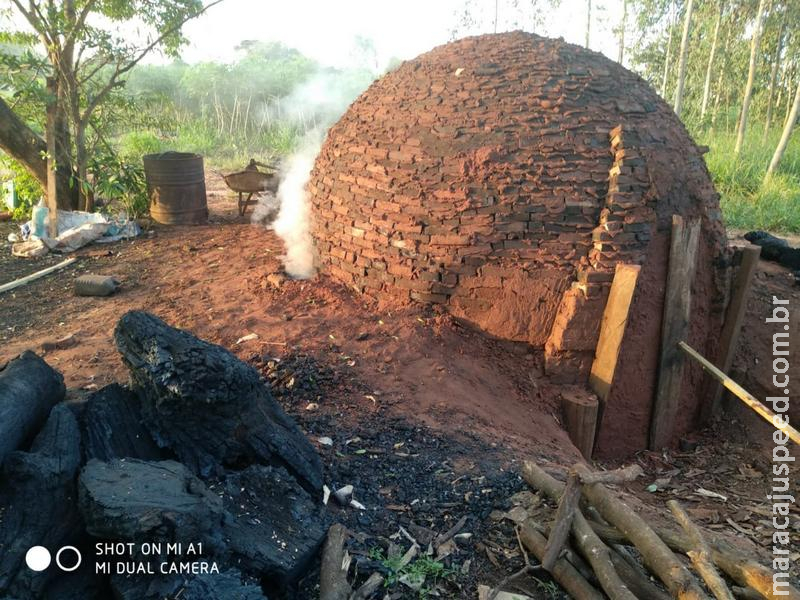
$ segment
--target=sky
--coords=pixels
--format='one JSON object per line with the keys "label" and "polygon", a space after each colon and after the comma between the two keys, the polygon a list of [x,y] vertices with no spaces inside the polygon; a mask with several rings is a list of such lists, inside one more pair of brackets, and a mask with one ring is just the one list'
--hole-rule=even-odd
{"label": "sky", "polygon": [[[466,4],[463,0],[225,0],[204,15],[186,25],[184,31],[190,43],[182,52],[184,60],[191,62],[210,60],[231,61],[235,56],[235,46],[242,40],[282,41],[324,64],[343,67],[352,60],[355,36],[372,38],[382,64],[387,64],[391,58],[409,59],[452,39],[453,31]],[[563,0],[559,8],[547,14],[544,23],[533,26],[530,10],[525,15],[519,7],[533,4],[524,0],[496,0],[499,31],[519,28],[520,21],[526,30],[584,45],[587,0]],[[590,47],[617,59],[617,38],[611,31],[619,22],[622,0],[594,0]],[[460,35],[494,32],[495,0],[472,0],[471,5],[478,24]]]}

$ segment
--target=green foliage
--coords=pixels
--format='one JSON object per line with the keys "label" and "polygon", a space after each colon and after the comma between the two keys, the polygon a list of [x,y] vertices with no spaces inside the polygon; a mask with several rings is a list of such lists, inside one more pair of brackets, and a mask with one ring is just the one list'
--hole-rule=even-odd
{"label": "green foliage", "polygon": [[96,197],[101,198],[112,203],[118,202],[120,206],[130,218],[137,218],[145,214],[148,209],[148,200],[143,166],[140,159],[136,161],[125,161],[119,156],[111,152],[95,154],[90,164],[91,171],[94,175],[92,189]]}
{"label": "green foliage", "polygon": [[43,191],[37,180],[23,167],[19,163],[9,156],[0,151],[0,171],[6,171],[10,174],[10,178],[13,179],[19,204],[13,212],[13,219],[23,221],[29,218],[33,207],[43,197]]}
{"label": "green foliage", "polygon": [[800,233],[800,141],[795,137],[789,144],[778,172],[773,175],[767,183],[763,182],[765,173],[780,134],[778,130],[772,131],[765,143],[762,139],[762,128],[754,127],[747,137],[742,154],[738,158],[733,155],[735,136],[734,132],[701,133],[698,137],[700,141],[710,147],[710,151],[706,156],[706,161],[720,195],[724,219],[727,226],[746,230],[761,229],[776,232]]}
{"label": "green foliage", "polygon": [[370,550],[369,555],[371,559],[381,563],[388,572],[384,583],[385,587],[391,587],[397,584],[402,580],[419,585],[419,599],[425,599],[429,598],[440,580],[449,578],[456,574],[455,570],[446,568],[444,564],[428,556],[420,556],[406,565],[402,565],[403,555],[387,557],[381,548],[375,547]]}
{"label": "green foliage", "polygon": [[165,151],[165,142],[153,130],[144,130],[140,131],[133,131],[123,134],[119,139],[117,143],[119,157],[128,162],[139,163],[144,155],[162,152]]}

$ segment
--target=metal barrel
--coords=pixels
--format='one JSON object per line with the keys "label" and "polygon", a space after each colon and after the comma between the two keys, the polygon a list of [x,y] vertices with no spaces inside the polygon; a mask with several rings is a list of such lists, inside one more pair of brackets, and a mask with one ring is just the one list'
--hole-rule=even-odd
{"label": "metal barrel", "polygon": [[145,155],[143,159],[151,214],[152,218],[159,223],[173,225],[207,223],[208,213],[204,173],[203,158],[199,154],[176,152],[164,152],[164,153]]}

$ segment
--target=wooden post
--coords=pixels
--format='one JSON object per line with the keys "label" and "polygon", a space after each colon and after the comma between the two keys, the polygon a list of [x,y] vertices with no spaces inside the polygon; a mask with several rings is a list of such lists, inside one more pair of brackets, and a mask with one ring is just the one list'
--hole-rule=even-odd
{"label": "wooden post", "polygon": [[565,427],[572,441],[585,458],[591,459],[596,434],[599,403],[597,397],[587,391],[566,389],[561,391],[561,401]]}
{"label": "wooden post", "polygon": [[598,396],[602,402],[606,401],[610,390],[627,322],[630,307],[640,269],[640,265],[617,264],[613,281],[602,319],[600,333],[590,374],[589,384],[591,388]]}
{"label": "wooden post", "polygon": [[699,220],[686,224],[681,216],[673,215],[671,243],[662,322],[661,345],[657,390],[652,414],[649,449],[656,450],[668,444],[674,432],[675,418],[680,398],[683,369],[683,357],[678,347],[678,342],[688,337],[691,305],[691,287],[695,272],[700,228]]}
{"label": "wooden post", "polygon": [[46,160],[47,168],[46,205],[48,209],[48,236],[53,239],[57,237],[58,233],[57,213],[58,207],[58,197],[59,191],[57,182],[58,176],[55,163],[57,154],[56,130],[58,123],[58,100],[59,88],[57,78],[49,76],[46,81],[46,86],[48,97],[46,107],[46,121],[45,134],[47,154]]}
{"label": "wooden post", "polygon": [[[723,373],[727,374],[732,365],[738,343],[739,334],[746,310],[748,297],[761,252],[761,246],[750,245],[742,248],[737,251],[741,258],[741,263],[732,286],[731,299],[727,310],[724,325],[720,337],[720,346],[721,350],[717,365]],[[719,412],[724,389],[721,384],[715,382],[711,402],[704,407],[703,414],[704,419]]]}

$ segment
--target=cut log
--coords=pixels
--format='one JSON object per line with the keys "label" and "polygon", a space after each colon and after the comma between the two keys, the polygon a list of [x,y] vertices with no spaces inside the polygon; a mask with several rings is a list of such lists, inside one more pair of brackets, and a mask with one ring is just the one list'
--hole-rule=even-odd
{"label": "cut log", "polygon": [[283,465],[307,489],[316,493],[322,486],[322,468],[320,459],[297,425],[277,403],[255,369],[241,361],[222,347],[205,342],[186,332],[171,327],[153,315],[133,310],[122,317],[115,330],[116,345],[130,371],[135,391],[141,396],[143,419],[159,444],[169,448],[196,474],[207,476],[215,472],[220,464],[238,466],[255,463]]}
{"label": "cut log", "polygon": [[561,404],[565,427],[572,442],[585,458],[590,459],[592,455],[597,427],[599,404],[596,396],[584,390],[563,390],[561,394]]}
{"label": "cut log", "polygon": [[[788,595],[776,595],[772,590],[773,573],[770,569],[759,564],[727,544],[717,542],[710,544],[712,559],[715,565],[743,588],[749,587],[757,591],[765,598],[772,600],[800,600],[800,592],[795,588],[788,585]],[[672,550],[686,554],[692,550],[692,544],[684,534],[666,529],[657,529],[656,533]],[[624,534],[614,527],[592,521],[589,523],[602,539],[609,543],[627,544],[629,542]]]}
{"label": "cut log", "polygon": [[53,409],[44,427],[34,440],[29,452],[13,452],[7,458],[0,477],[0,596],[7,595],[21,600],[38,599],[50,580],[58,574],[58,570],[51,568],[37,573],[26,567],[25,558],[27,551],[34,546],[43,546],[51,550],[66,545],[77,545],[84,535],[77,506],[75,479],[80,463],[80,433],[74,415],[63,403]]}
{"label": "cut log", "polygon": [[[585,578],[565,559],[562,558],[556,561],[552,574],[555,579],[568,594],[575,600],[603,600],[603,595],[587,582]],[[546,538],[536,530],[534,522],[528,520],[519,528],[519,536],[523,545],[541,561],[544,554],[547,543]]]}
{"label": "cut log", "polygon": [[673,219],[666,291],[662,319],[662,330],[657,389],[652,413],[649,446],[653,450],[659,450],[670,443],[675,433],[675,419],[677,415],[681,394],[684,358],[677,346],[679,341],[687,338],[691,311],[691,288],[696,268],[700,226],[700,222],[696,220],[690,223],[685,223],[680,215],[674,215]]}
{"label": "cut log", "polygon": [[708,588],[718,600],[734,600],[733,595],[711,561],[711,555],[710,550],[698,526],[694,523],[676,500],[669,500],[667,505],[683,529],[693,546],[692,550],[687,553],[698,574],[702,577]]}
{"label": "cut log", "polygon": [[[587,499],[607,521],[617,527],[636,547],[649,569],[659,577],[673,595],[680,600],[698,600],[707,598],[688,570],[639,515],[620,500],[601,484],[596,483],[583,486],[583,494]],[[589,470],[577,464],[575,468],[579,474]]]}
{"label": "cut log", "polygon": [[112,384],[92,394],[87,401],[83,417],[84,428],[86,432],[85,441],[85,450],[87,461],[94,458],[105,462],[119,458],[136,458],[149,461],[158,461],[165,458],[142,423],[139,397],[120,385]]}
{"label": "cut log", "polygon": [[347,536],[347,530],[343,525],[336,523],[330,527],[323,549],[320,570],[320,589],[319,600],[348,600],[353,591],[347,580],[347,575],[349,564],[349,559],[345,559],[345,544]]}
{"label": "cut log", "polygon": [[191,543],[205,542],[208,534],[219,527],[222,516],[222,500],[214,494],[182,464],[173,461],[147,462],[134,459],[107,461],[90,460],[79,477],[79,505],[89,533],[98,538],[118,541],[149,542],[157,541]]}
{"label": "cut log", "polygon": [[544,556],[541,561],[541,567],[550,573],[556,561],[559,557],[567,541],[578,506],[581,496],[580,483],[578,477],[575,473],[569,472],[564,492],[561,496],[555,516],[553,526],[551,527]]}
{"label": "cut log", "polygon": [[0,466],[10,453],[20,448],[34,437],[44,423],[54,405],[64,399],[65,391],[63,377],[33,352],[27,351],[6,364],[0,372]]}
{"label": "cut log", "polygon": [[670,600],[671,596],[666,592],[656,586],[656,585],[638,565],[633,564],[615,548],[610,548],[609,556],[614,567],[621,578],[636,598],[651,600]]}
{"label": "cut log", "polygon": [[256,465],[227,477],[224,483],[224,506],[228,513],[222,531],[235,562],[243,571],[258,575],[270,584],[270,590],[281,588],[298,579],[305,572],[325,538],[326,528],[322,507],[282,467],[268,467]]}

